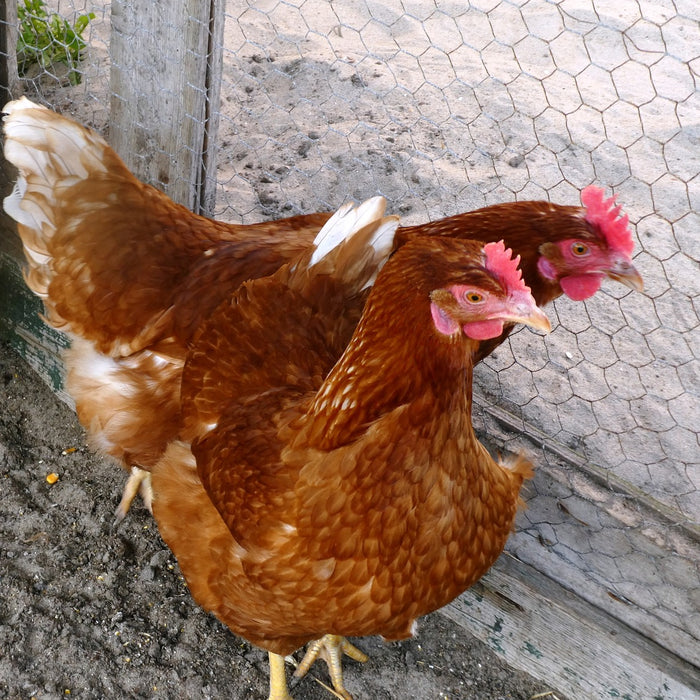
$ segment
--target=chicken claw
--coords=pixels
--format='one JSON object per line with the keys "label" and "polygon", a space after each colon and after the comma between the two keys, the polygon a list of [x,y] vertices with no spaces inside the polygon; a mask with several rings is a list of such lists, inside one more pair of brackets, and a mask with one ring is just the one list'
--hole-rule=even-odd
{"label": "chicken claw", "polygon": [[360,662],[368,661],[368,656],[354,646],[343,637],[338,635],[328,634],[310,644],[304,657],[294,673],[295,677],[300,678],[306,674],[313,663],[319,656],[325,660],[328,666],[331,679],[336,692],[346,700],[352,700],[352,697],[344,687],[342,672],[342,655],[346,654],[351,658]]}
{"label": "chicken claw", "polygon": [[116,510],[115,514],[117,523],[122,521],[130,508],[131,504],[137,493],[140,493],[146,507],[152,515],[152,504],[153,496],[151,484],[151,476],[149,472],[132,465],[131,471],[123,490],[122,498]]}

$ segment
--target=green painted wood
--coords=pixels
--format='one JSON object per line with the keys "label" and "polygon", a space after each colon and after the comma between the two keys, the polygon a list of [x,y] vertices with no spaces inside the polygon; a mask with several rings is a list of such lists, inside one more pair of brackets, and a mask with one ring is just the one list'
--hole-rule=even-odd
{"label": "green painted wood", "polygon": [[[15,222],[0,208],[0,337],[21,355],[59,396],[63,400],[73,406],[72,401],[64,389],[64,369],[61,357],[62,351],[70,345],[67,337],[49,326],[42,320],[43,304],[26,286],[22,273],[24,258],[21,242],[18,235]],[[16,176],[16,170],[0,156],[0,200],[10,193]]]}
{"label": "green painted wood", "polygon": [[42,319],[43,306],[40,300],[28,290],[24,282],[20,264],[14,254],[5,249],[0,249],[0,336],[28,362],[57,394],[68,403],[72,403],[64,389],[64,369],[61,357],[62,351],[70,345],[65,335],[48,326]]}

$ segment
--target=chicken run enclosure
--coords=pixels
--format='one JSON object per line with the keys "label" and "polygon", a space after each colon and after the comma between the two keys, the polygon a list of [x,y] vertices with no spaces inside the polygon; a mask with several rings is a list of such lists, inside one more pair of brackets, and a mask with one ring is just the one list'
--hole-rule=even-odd
{"label": "chicken run enclosure", "polygon": [[[480,438],[496,453],[528,449],[538,469],[505,552],[489,574],[444,611],[510,661],[576,698],[692,698],[700,691],[700,589],[698,532],[700,494],[700,5],[694,0],[292,0],[133,1],[63,0],[18,4],[30,14],[58,14],[74,27],[79,16],[91,13],[81,52],[43,50],[32,64],[15,51],[20,31],[15,0],[8,0],[0,26],[0,74],[11,98],[24,94],[102,132],[136,174],[184,204],[215,218],[244,223],[336,208],[344,202],[382,194],[404,223],[416,224],[495,203],[534,198],[578,205],[582,188],[593,182],[618,195],[636,236],[634,261],[645,281],[643,295],[607,280],[600,292],[582,304],[561,296],[547,311],[554,329],[546,337],[522,328],[475,369],[474,423]],[[21,288],[18,241],[3,221],[1,319],[10,342],[60,391],[60,369],[55,353],[64,341],[35,320],[38,304]],[[4,163],[3,195],[9,191],[12,173]]]}

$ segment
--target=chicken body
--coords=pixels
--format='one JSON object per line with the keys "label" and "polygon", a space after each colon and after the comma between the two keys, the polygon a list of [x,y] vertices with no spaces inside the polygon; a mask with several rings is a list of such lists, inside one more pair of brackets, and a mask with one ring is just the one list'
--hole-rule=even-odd
{"label": "chicken body", "polygon": [[[513,525],[523,479],[530,475],[530,464],[522,457],[509,464],[497,464],[477,440],[471,425],[472,356],[479,344],[467,333],[496,334],[506,321],[524,321],[540,327],[548,326],[525,287],[514,291],[497,274],[485,268],[482,245],[468,241],[428,238],[409,242],[391,258],[380,273],[349,346],[342,352],[336,340],[347,332],[342,310],[361,291],[364,279],[354,286],[337,271],[357,267],[344,262],[323,275],[305,260],[243,286],[204,323],[193,344],[184,369],[182,397],[187,442],[174,442],[153,471],[154,513],[164,539],[175,553],[195,599],[240,635],[275,654],[285,654],[322,635],[355,636],[377,634],[393,640],[411,635],[416,618],[446,604],[484,574],[499,554]],[[363,250],[345,250],[341,258],[366,259]],[[469,309],[465,297],[479,297]]]}
{"label": "chicken body", "polygon": [[[70,120],[23,98],[5,105],[5,157],[19,168],[20,178],[14,194],[5,200],[5,210],[16,220],[28,263],[27,284],[45,303],[47,321],[70,334],[72,345],[66,355],[67,387],[93,446],[117,458],[126,469],[135,466],[150,470],[181,431],[180,389],[184,359],[197,329],[244,281],[269,275],[308,248],[331,214],[319,213],[252,225],[231,225],[201,217],[172,202],[165,194],[138,181],[101,137]],[[440,236],[488,241],[502,240],[520,256],[522,271],[539,305],[562,294],[562,283],[577,299],[593,294],[605,274],[639,289],[642,281],[630,261],[632,239],[623,219],[590,216],[590,209],[536,202],[502,204],[398,231],[395,248],[416,237]],[[497,338],[483,340],[475,356],[476,362],[492,352],[513,329],[510,323]],[[351,321],[358,321],[367,295],[359,293],[342,312]],[[607,232],[621,223],[627,235],[621,247]],[[583,244],[588,254],[575,257],[570,251]],[[348,341],[354,327],[349,323],[340,345]]]}
{"label": "chicken body", "polygon": [[[531,297],[518,287],[514,299],[508,278],[486,268],[483,245],[462,239],[481,230],[463,223],[458,235],[411,236],[390,259],[365,304],[376,273],[392,246],[375,249],[363,233],[317,260],[308,248],[330,215],[311,215],[247,227],[225,225],[198,217],[135,179],[99,136],[58,115],[23,100],[7,105],[5,154],[21,171],[17,189],[4,206],[17,221],[28,261],[27,284],[44,300],[48,321],[71,334],[68,387],[95,445],[126,463],[154,469],[154,513],[164,537],[177,556],[195,598],[234,630],[274,654],[284,654],[319,636],[379,634],[391,639],[410,635],[415,618],[444,605],[483,574],[503,548],[517,509],[519,488],[531,469],[526,459],[497,465],[475,438],[470,420],[472,366],[480,345],[520,320],[542,326]],[[495,306],[465,309],[469,292],[494,301]]]}

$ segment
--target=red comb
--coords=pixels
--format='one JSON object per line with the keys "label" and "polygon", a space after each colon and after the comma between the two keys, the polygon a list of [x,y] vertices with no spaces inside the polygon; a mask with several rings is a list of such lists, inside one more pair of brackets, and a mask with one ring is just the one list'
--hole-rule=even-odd
{"label": "red comb", "polygon": [[622,206],[615,206],[616,195],[605,200],[603,189],[593,185],[589,185],[581,191],[581,200],[586,209],[586,221],[593,225],[597,225],[603,234],[610,249],[620,252],[629,257],[633,251],[634,243],[628,225],[629,217],[625,215],[618,219]]}
{"label": "red comb", "polygon": [[530,292],[529,288],[524,282],[522,278],[522,272],[518,266],[520,262],[520,256],[512,257],[512,249],[506,249],[503,240],[496,242],[492,242],[485,245],[483,249],[485,257],[485,265],[486,269],[495,274],[508,291],[509,293],[518,290]]}

